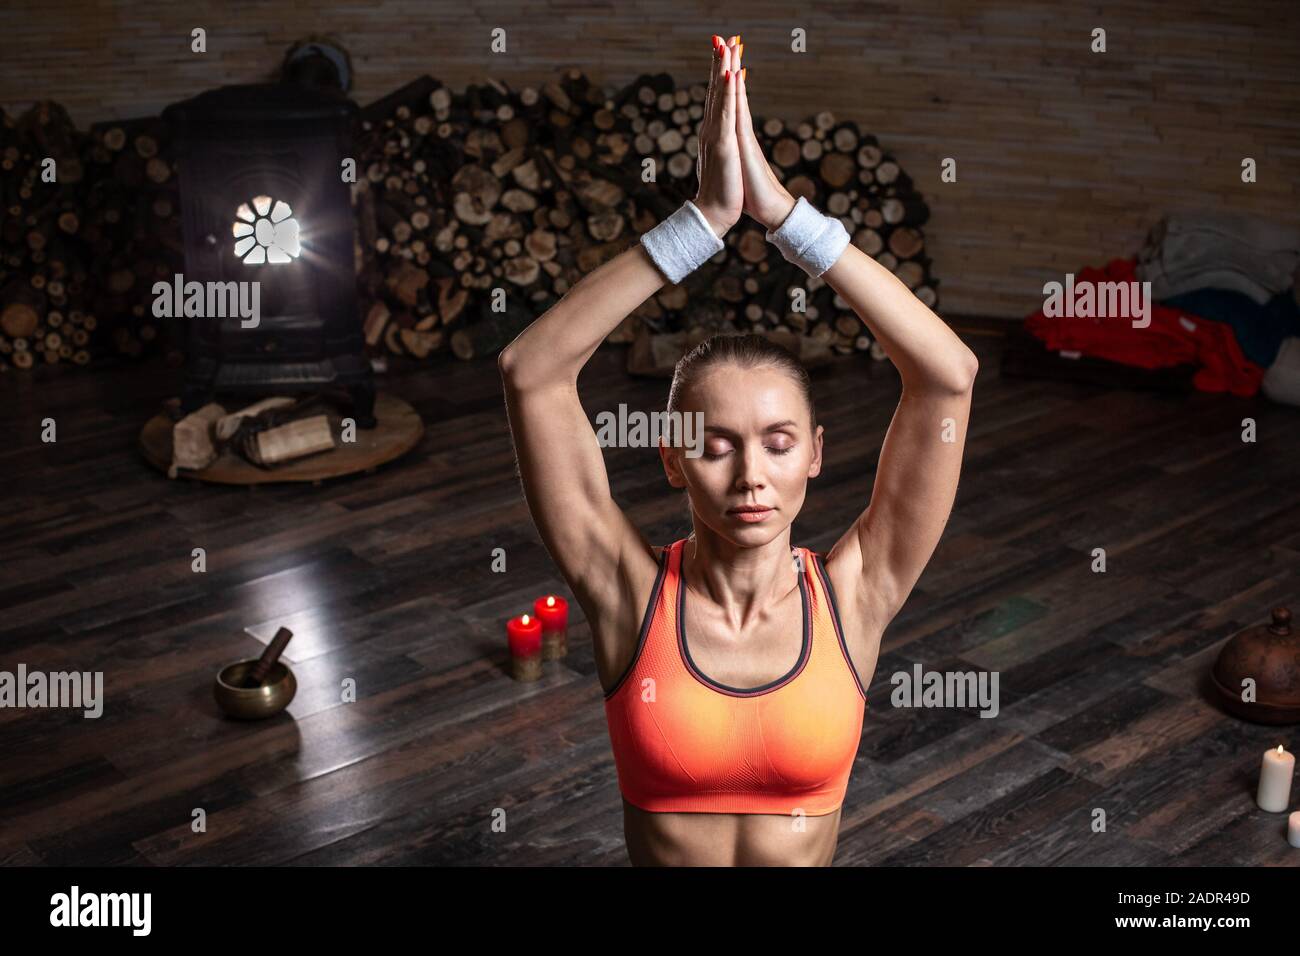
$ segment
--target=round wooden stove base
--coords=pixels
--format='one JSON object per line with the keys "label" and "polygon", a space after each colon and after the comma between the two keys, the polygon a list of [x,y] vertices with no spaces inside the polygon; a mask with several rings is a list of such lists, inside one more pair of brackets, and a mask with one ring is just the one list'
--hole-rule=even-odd
{"label": "round wooden stove base", "polygon": [[[376,427],[368,430],[357,427],[355,443],[339,442],[333,450],[309,456],[268,469],[257,467],[229,448],[211,464],[201,471],[181,469],[178,476],[216,483],[249,485],[276,482],[311,482],[318,484],[325,479],[369,471],[404,454],[417,444],[423,432],[423,423],[415,409],[402,399],[380,390],[375,403]],[[140,449],[151,464],[166,474],[172,461],[172,421],[166,411],[161,411],[144,426],[140,435]],[[336,436],[342,415],[332,407],[312,411],[312,414],[327,413]],[[236,410],[243,405],[232,405],[229,410]]]}

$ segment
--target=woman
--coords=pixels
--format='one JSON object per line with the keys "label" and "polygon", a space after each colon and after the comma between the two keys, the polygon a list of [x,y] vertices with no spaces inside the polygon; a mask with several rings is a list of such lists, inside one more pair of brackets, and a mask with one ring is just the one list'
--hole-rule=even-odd
{"label": "woman", "polygon": [[[836,848],[841,803],[859,743],[865,700],[885,628],[901,607],[937,545],[955,498],[977,363],[974,354],[890,272],[849,243],[843,225],[793,198],[773,176],[753,132],[738,37],[716,38],[700,141],[697,197],[636,244],[583,278],[500,354],[499,362],[525,496],[539,532],[590,622],[623,801],[625,836],[633,864],[744,865],[829,865]],[[669,411],[704,414],[704,449],[659,448],[670,485],[686,489],[695,533],[662,549],[649,544],[611,497],[598,440],[577,396],[577,374],[601,342],[639,303],[712,256],[743,211],[761,224],[786,258],[829,283],[861,318],[900,371],[903,392],[882,447],[870,504],[825,556],[791,546],[791,525],[822,462],[823,428],[816,423],[806,375],[794,357],[757,336],[718,336],[680,361],[670,393]]]}

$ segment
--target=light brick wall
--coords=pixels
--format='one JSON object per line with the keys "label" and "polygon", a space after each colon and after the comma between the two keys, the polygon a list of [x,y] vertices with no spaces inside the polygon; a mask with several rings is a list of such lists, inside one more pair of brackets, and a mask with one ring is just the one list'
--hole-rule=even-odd
{"label": "light brick wall", "polygon": [[[8,0],[0,14],[0,104],[13,110],[40,96],[61,101],[79,125],[158,112],[166,104],[217,85],[270,79],[289,43],[310,32],[334,32],[349,46],[356,71],[354,95],[363,105],[425,71],[459,89],[493,75],[517,87],[551,78],[562,67],[577,66],[608,87],[622,86],[641,72],[667,71],[686,83],[704,75],[711,32],[743,34],[754,114],[802,118],[824,109],[855,119],[895,154],[926,196],[934,214],[926,230],[945,311],[1020,317],[1040,304],[1042,282],[1135,251],[1148,225],[1171,207],[1241,209],[1300,226],[1300,17],[1292,0],[1240,4],[1151,0],[1112,4],[935,2],[795,4],[750,0],[723,16],[724,4],[623,1],[617,3],[331,2],[44,3]],[[196,25],[208,29],[208,54],[189,53],[189,31]],[[489,31],[499,25],[508,31],[509,53],[489,54]],[[1247,155],[1259,161],[1259,183],[1240,183],[1240,160]],[[791,54],[788,35],[795,26],[808,31],[808,54]],[[958,183],[939,183],[940,160],[950,156],[958,160]],[[1106,28],[1108,53],[1089,53],[1090,30]]]}

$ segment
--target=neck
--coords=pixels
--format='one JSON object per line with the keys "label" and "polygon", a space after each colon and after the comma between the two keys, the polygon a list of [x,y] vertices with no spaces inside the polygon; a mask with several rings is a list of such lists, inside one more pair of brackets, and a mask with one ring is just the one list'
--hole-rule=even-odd
{"label": "neck", "polygon": [[786,595],[798,585],[798,577],[792,560],[789,528],[766,545],[751,547],[738,546],[704,527],[697,525],[700,529],[685,541],[682,560],[683,583],[689,574],[692,589],[705,595],[723,610],[728,619],[740,626]]}

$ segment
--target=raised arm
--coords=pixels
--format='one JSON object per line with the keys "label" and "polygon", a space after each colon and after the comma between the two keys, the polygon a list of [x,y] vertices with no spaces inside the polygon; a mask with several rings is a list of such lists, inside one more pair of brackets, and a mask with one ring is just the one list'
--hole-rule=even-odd
{"label": "raised arm", "polygon": [[508,416],[526,501],[544,544],[587,613],[604,614],[616,604],[617,569],[643,552],[642,565],[654,565],[652,552],[611,497],[602,451],[578,396],[577,375],[597,346],[637,305],[663,285],[664,279],[639,243],[582,278],[557,304],[523,331],[499,356]]}
{"label": "raised arm", "polygon": [[822,276],[862,319],[899,370],[903,385],[902,395],[883,442],[870,503],[827,556],[827,566],[838,564],[846,577],[859,583],[854,601],[867,630],[882,631],[899,611],[930,559],[946,526],[956,495],[978,362],[972,351],[892,273],[853,245]]}
{"label": "raised arm", "polygon": [[[670,222],[658,244],[639,242],[578,281],[563,298],[529,326],[499,355],[509,420],[526,501],[546,547],[587,614],[603,657],[612,662],[619,649],[601,645],[601,635],[634,632],[644,604],[643,581],[653,581],[657,565],[652,549],[611,497],[600,445],[578,397],[577,375],[602,341],[634,309],[667,281],[661,268],[668,260],[652,258],[649,249],[674,251],[662,243],[676,235]],[[734,130],[734,85],[725,80],[729,51],[724,47],[715,50],[701,131],[699,169],[700,189],[690,215],[703,214],[708,227],[695,222],[711,243],[719,240],[741,213],[741,182]]]}
{"label": "raised arm", "polygon": [[[820,275],[856,312],[897,367],[903,382],[902,396],[884,440],[870,503],[827,555],[826,565],[845,615],[862,635],[877,637],[902,606],[937,546],[955,499],[968,422],[973,384],[978,364],[975,356],[939,317],[917,299],[896,276],[850,243]],[[779,229],[797,204],[771,172],[754,134],[743,75],[738,89],[737,123],[745,186],[745,211],[773,232]]]}

